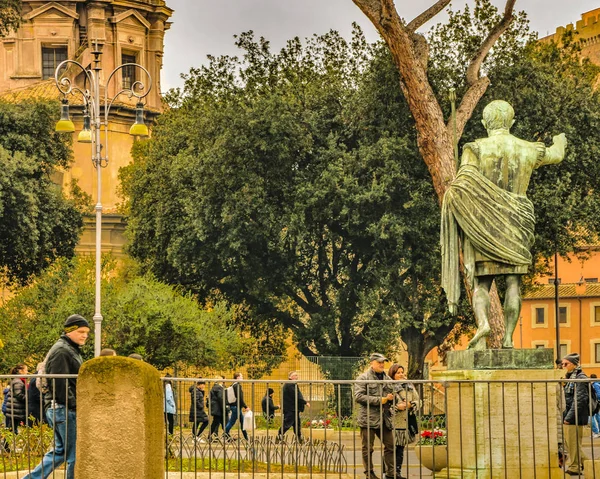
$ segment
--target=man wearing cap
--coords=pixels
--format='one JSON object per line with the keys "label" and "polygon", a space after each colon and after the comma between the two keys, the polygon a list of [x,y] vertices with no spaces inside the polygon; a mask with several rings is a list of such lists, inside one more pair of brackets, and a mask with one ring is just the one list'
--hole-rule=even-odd
{"label": "man wearing cap", "polygon": [[[46,414],[49,423],[54,429],[54,449],[46,453],[39,465],[28,475],[23,479],[46,479],[54,469],[67,462],[66,479],[73,479],[75,467],[76,429],[76,378],[50,378],[48,382],[48,391],[45,396],[45,401],[50,404]],[[80,347],[84,345],[87,340],[90,329],[87,320],[77,313],[68,317],[64,325],[64,332],[50,350],[46,358],[46,374],[77,374],[83,361],[80,352]]]}
{"label": "man wearing cap", "polygon": [[[583,476],[583,467],[584,461],[588,459],[582,447],[583,431],[583,426],[587,425],[589,413],[589,398],[588,383],[580,382],[582,383],[566,382],[564,386],[565,408],[563,415],[563,426],[565,443],[567,450],[567,457],[565,462],[566,468],[566,474],[574,476]],[[576,353],[571,353],[563,358],[562,363],[562,368],[566,370],[565,379],[586,379],[587,377],[582,371],[580,365],[580,356]]]}
{"label": "man wearing cap", "polygon": [[370,368],[364,373],[358,376],[356,380],[366,382],[356,382],[354,390],[354,396],[359,408],[357,421],[361,431],[362,451],[364,469],[367,479],[378,479],[373,469],[372,455],[374,447],[374,437],[378,437],[383,445],[384,451],[383,456],[386,478],[395,479],[395,454],[393,430],[390,408],[394,398],[391,378],[385,374],[385,362],[387,358],[379,353],[375,353],[370,356]]}

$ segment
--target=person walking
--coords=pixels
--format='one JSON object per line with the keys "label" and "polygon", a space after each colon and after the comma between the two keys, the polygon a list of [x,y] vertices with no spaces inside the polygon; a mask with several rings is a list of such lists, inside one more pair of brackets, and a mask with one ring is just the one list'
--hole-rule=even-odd
{"label": "person walking", "polygon": [[205,410],[205,389],[206,385],[205,381],[197,381],[195,385],[190,386],[189,390],[190,394],[190,407],[189,420],[192,424],[192,435],[200,442],[206,442],[203,438],[199,438],[208,425],[209,421],[208,416]]}
{"label": "person walking", "polygon": [[228,419],[227,410],[227,405],[225,404],[224,389],[222,381],[225,378],[219,374],[215,379],[217,380],[211,389],[209,395],[209,412],[212,417],[212,420],[210,428],[210,441],[218,437],[219,426],[225,431],[225,425]]}
{"label": "person walking", "polygon": [[[45,395],[45,401],[50,403],[45,415],[54,432],[54,449],[46,453],[37,467],[22,479],[46,479],[54,470],[66,462],[66,479],[74,479],[76,452],[76,391],[77,377],[71,378],[53,378],[48,380],[47,384],[48,390]],[[80,368],[83,361],[80,348],[86,343],[90,330],[88,321],[80,315],[75,314],[68,317],[64,324],[64,332],[50,350],[46,358],[45,372],[50,375],[61,374],[78,374]]]}
{"label": "person walking", "polygon": [[228,401],[228,405],[230,409],[231,413],[230,417],[226,425],[225,432],[225,439],[231,439],[230,432],[237,420],[239,419],[241,431],[245,439],[248,440],[248,435],[243,426],[243,414],[247,411],[247,406],[244,400],[244,396],[242,388],[238,380],[243,380],[243,376],[241,372],[235,372],[232,378],[237,381],[231,386],[233,390],[235,399],[234,402]]}
{"label": "person walking", "polygon": [[[589,414],[589,397],[588,384],[583,382],[576,383],[568,381],[564,384],[565,405],[565,409],[563,413],[563,427],[565,443],[567,451],[567,457],[565,462],[566,470],[566,474],[576,476],[583,476],[583,464],[588,458],[582,446],[583,434],[583,426],[587,425]],[[562,365],[566,372],[565,379],[587,379],[580,366],[580,357],[578,353],[571,353],[563,358]]]}
{"label": "person walking", "polygon": [[275,411],[280,409],[280,405],[275,405],[273,399],[274,389],[269,387],[266,392],[265,396],[261,399],[261,407],[263,415],[268,425],[272,423],[274,419]]}
{"label": "person walking", "polygon": [[[304,399],[303,395],[297,384],[289,382],[283,385],[282,396],[282,411],[283,417],[282,424],[277,437],[277,441],[282,441],[285,434],[290,427],[292,427],[298,442],[302,442],[301,420],[300,415],[306,408],[310,408],[310,403]],[[289,373],[288,378],[291,381],[297,381],[299,377],[298,371],[293,371]]]}
{"label": "person walking", "polygon": [[419,395],[415,389],[411,384],[405,382],[406,378],[404,367],[396,363],[390,367],[388,374],[391,379],[395,381],[393,386],[394,396],[394,403],[391,409],[392,419],[392,423],[394,430],[396,470],[396,479],[407,479],[402,475],[401,471],[404,460],[404,452],[406,447],[414,441],[418,433],[417,417],[420,401]]}
{"label": "person walking", "polygon": [[393,428],[391,414],[391,409],[394,399],[394,392],[390,378],[385,372],[386,357],[379,353],[373,353],[370,357],[370,366],[368,370],[357,377],[354,389],[354,399],[359,406],[358,411],[357,422],[360,429],[362,448],[362,457],[365,475],[367,479],[379,479],[374,471],[372,458],[375,435],[383,445],[384,472],[387,479],[395,479],[395,453]]}
{"label": "person walking", "polygon": [[28,367],[24,364],[19,364],[11,369],[10,374],[21,376],[12,378],[9,386],[8,397],[6,407],[6,419],[7,427],[11,430],[14,435],[18,434],[18,428],[27,424],[28,411],[27,410],[27,378],[23,376],[28,375]]}
{"label": "person walking", "polygon": [[[167,426],[168,433],[171,437],[174,432],[174,426],[176,414],[176,404],[173,391],[172,383],[171,379],[166,379],[164,382],[164,406],[165,422]],[[165,378],[169,378],[173,377],[169,374],[165,374]]]}

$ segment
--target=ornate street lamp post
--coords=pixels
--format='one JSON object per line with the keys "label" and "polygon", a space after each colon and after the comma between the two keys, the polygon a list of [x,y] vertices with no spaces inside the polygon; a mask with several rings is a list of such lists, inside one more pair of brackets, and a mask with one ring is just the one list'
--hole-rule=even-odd
{"label": "ornate street lamp post", "polygon": [[[94,345],[95,356],[99,356],[101,348],[101,326],[103,318],[101,312],[101,239],[102,217],[101,188],[101,168],[105,168],[108,164],[108,120],[111,107],[114,101],[121,95],[126,95],[130,98],[136,98],[136,119],[129,132],[133,136],[148,136],[148,129],[143,120],[143,101],[152,88],[152,80],[148,70],[136,63],[129,63],[123,64],[114,69],[109,75],[104,86],[104,96],[100,91],[100,76],[102,69],[100,65],[100,59],[101,51],[96,41],[93,50],[93,66],[86,68],[78,62],[73,60],[65,60],[57,66],[55,73],[56,86],[63,95],[61,111],[61,118],[56,125],[56,132],[74,133],[75,129],[74,125],[69,116],[69,106],[67,96],[78,94],[83,98],[84,118],[83,129],[78,136],[78,141],[82,143],[92,143],[92,161],[97,173],[97,203],[95,207],[96,216],[95,261],[95,313],[93,317],[95,338]],[[108,93],[108,87],[111,81],[116,78],[116,73],[126,67],[136,68],[144,72],[147,78],[148,87],[141,81],[134,81],[129,87],[122,86],[114,96],[109,98]],[[61,77],[61,71],[72,65],[85,74],[84,89],[78,87],[73,80],[67,77]],[[101,139],[101,126],[104,126],[104,146]],[[103,148],[106,153],[102,156]]]}

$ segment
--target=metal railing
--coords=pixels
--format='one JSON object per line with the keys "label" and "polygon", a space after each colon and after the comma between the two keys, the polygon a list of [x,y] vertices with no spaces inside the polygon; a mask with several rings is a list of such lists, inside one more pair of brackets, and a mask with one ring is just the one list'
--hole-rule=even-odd
{"label": "metal railing", "polygon": [[[165,408],[165,477],[195,477],[200,473],[224,477],[230,473],[246,477],[261,473],[277,476],[299,475],[397,479],[401,477],[420,478],[563,478],[576,476],[586,464],[589,468],[588,477],[600,476],[593,464],[583,461],[600,459],[600,429],[593,430],[588,425],[594,387],[591,380],[439,381],[257,381],[249,380],[237,381],[235,400],[226,392],[234,380],[183,378],[163,378],[166,399],[172,391],[175,411]],[[0,382],[8,388],[9,400],[0,433],[0,478],[22,478],[39,466],[63,469],[71,450],[69,425],[71,416],[69,388],[77,377],[70,375],[44,376],[41,386],[47,397],[31,400],[31,390],[38,376],[0,376]],[[355,403],[352,416],[342,416],[341,390],[352,388]],[[265,413],[259,398],[268,396],[269,387],[277,399]],[[23,397],[19,383],[31,385]],[[313,407],[313,397],[317,399],[318,413],[309,413]],[[133,421],[137,418],[118,418]]]}

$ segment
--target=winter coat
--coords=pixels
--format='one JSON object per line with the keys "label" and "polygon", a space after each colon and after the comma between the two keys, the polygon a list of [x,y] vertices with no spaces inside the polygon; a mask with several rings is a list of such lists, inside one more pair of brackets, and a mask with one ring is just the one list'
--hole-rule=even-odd
{"label": "winter coat", "polygon": [[2,412],[5,416],[6,414],[6,407],[8,400],[10,389],[8,386],[3,389],[3,395]]}
{"label": "winter coat", "polygon": [[26,400],[27,392],[26,379],[22,378],[13,378],[11,381],[8,396],[6,411],[6,416],[9,418],[17,419],[21,422],[25,422],[27,417]]}
{"label": "winter coat", "polygon": [[209,396],[210,398],[210,412],[211,416],[224,416],[224,388],[221,384],[217,383],[211,388]]}
{"label": "winter coat", "polygon": [[381,426],[381,419],[383,418],[384,424],[388,429],[392,429],[391,413],[390,411],[392,403],[391,400],[382,405],[382,398],[393,392],[393,383],[391,379],[387,374],[383,373],[380,379],[371,367],[365,372],[357,377],[357,381],[373,381],[369,383],[358,383],[354,385],[354,397],[359,406],[357,421],[359,427],[364,428],[379,429]]}
{"label": "winter coat", "polygon": [[[589,384],[584,382],[578,383],[569,382],[567,381],[564,386],[565,400],[565,409],[563,413],[563,420],[570,425],[587,425],[589,413]],[[579,366],[570,373],[566,374],[565,379],[586,379],[587,377],[582,371]]]}
{"label": "winter coat", "polygon": [[190,396],[190,405],[189,422],[204,422],[208,421],[208,416],[205,410],[205,402],[204,404],[205,393],[194,385],[189,388]]}
{"label": "winter coat", "polygon": [[302,393],[298,385],[294,383],[285,383],[282,389],[282,410],[284,415],[291,416],[304,411],[307,402],[304,398]]}
{"label": "winter coat", "polygon": [[165,395],[164,412],[167,414],[176,414],[176,405],[172,385],[168,383],[165,383]]}
{"label": "winter coat", "polygon": [[36,382],[38,378],[34,377],[30,380],[27,395],[28,393],[28,400],[29,412],[28,416],[33,416],[34,419],[39,422],[43,418],[44,414],[43,415],[44,410],[43,405],[41,402],[41,394]]}
{"label": "winter coat", "polygon": [[[393,388],[394,390],[394,407],[391,408],[392,422],[394,429],[407,429],[408,425],[408,413],[417,415],[420,408],[420,399],[416,390],[412,384],[405,383],[403,384],[394,384]],[[397,410],[396,405],[402,402],[406,402],[408,407],[404,410]]]}
{"label": "winter coat", "polygon": [[[79,346],[66,335],[62,335],[52,347],[47,355],[46,360],[45,373],[50,375],[55,374],[78,374],[80,368],[83,361],[80,352]],[[73,378],[48,378],[48,390],[45,395],[45,401],[50,404],[53,399],[59,405],[67,406],[71,410],[76,410],[76,389],[77,377]]]}
{"label": "winter coat", "polygon": [[271,420],[274,416],[276,410],[281,409],[275,405],[271,396],[265,395],[261,401],[261,407],[264,417]]}

